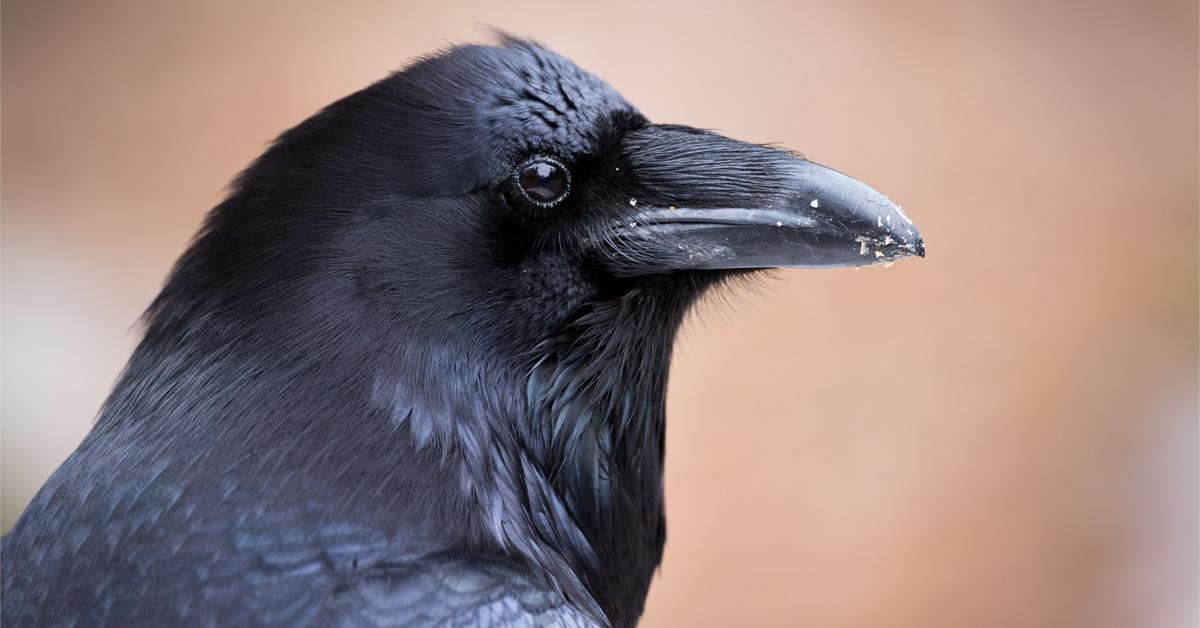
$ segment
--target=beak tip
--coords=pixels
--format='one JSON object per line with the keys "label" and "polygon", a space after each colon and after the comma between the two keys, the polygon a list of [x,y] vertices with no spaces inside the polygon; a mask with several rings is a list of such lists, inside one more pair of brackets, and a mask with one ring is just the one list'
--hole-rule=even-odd
{"label": "beak tip", "polygon": [[900,206],[890,202],[890,211],[885,211],[885,216],[881,219],[877,217],[877,223],[882,229],[883,236],[887,242],[898,242],[901,248],[906,249],[909,255],[924,258],[926,254],[924,240],[913,223],[903,211]]}
{"label": "beak tip", "polygon": [[926,255],[925,245],[922,237],[919,234],[915,239],[912,250],[914,255],[917,257],[924,258]]}

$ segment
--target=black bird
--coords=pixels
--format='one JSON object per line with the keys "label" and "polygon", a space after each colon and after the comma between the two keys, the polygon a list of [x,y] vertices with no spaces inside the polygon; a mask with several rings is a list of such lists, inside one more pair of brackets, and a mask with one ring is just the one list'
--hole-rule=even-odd
{"label": "black bird", "polygon": [[696,128],[651,123],[607,84],[535,43],[506,37],[498,46],[456,46],[334,103],[283,135],[241,175],[207,221],[145,314],[145,334],[86,439],[41,489],[2,544],[3,625],[461,626],[630,626],[637,622],[665,539],[662,475],[666,377],[675,333],[687,309],[712,286],[755,269],[875,264],[924,253],[921,237],[896,204],[843,174],[779,149],[744,143]]}

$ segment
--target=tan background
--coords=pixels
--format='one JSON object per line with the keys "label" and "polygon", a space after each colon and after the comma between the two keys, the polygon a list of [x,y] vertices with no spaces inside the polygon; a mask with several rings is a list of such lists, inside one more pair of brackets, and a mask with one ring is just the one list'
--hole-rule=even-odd
{"label": "tan background", "polygon": [[79,441],[137,338],[131,326],[227,181],[275,136],[321,106],[448,42],[486,40],[481,22],[536,37],[607,79],[653,119],[716,128],[741,139],[781,143],[862,178],[903,204],[927,237],[929,258],[882,269],[782,273],[760,293],[706,308],[688,324],[672,374],[667,478],[670,534],[666,558],[647,605],[646,626],[985,627],[1196,626],[1197,583],[1198,11],[1196,1],[727,3],[710,0],[649,4],[502,2],[430,3],[40,2],[3,3],[3,307],[2,518],[6,530],[39,485]]}

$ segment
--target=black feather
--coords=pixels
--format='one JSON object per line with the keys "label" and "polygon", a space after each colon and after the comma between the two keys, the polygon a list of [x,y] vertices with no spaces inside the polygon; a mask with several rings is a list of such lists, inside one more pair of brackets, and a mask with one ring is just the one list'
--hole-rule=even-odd
{"label": "black feather", "polygon": [[[678,198],[693,181],[668,182],[652,149],[640,150],[647,122],[605,83],[537,45],[509,38],[501,47],[464,46],[451,49],[335,103],[287,133],[237,179],[228,198],[215,208],[145,315],[146,332],[86,440],[49,480],[3,542],[3,623],[8,626],[75,624],[154,625],[631,625],[638,617],[664,542],[662,486],[664,395],[673,337],[689,305],[723,274],[679,273],[634,280],[606,270],[605,261],[650,254],[608,232],[608,224],[624,218],[630,194]],[[552,155],[574,168],[573,194],[550,214],[522,208],[509,189],[513,165],[535,154]]]}

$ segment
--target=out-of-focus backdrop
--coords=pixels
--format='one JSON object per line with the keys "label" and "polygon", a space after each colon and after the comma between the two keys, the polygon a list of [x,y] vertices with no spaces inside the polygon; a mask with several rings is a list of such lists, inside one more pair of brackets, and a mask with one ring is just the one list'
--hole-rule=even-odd
{"label": "out-of-focus backdrop", "polygon": [[227,182],[275,136],[324,105],[449,42],[488,40],[484,23],[536,38],[605,78],[652,119],[715,128],[744,140],[781,143],[863,179],[901,203],[923,230],[930,256],[884,269],[786,272],[731,307],[703,307],[683,333],[670,387],[667,479],[669,542],[645,615],[645,626],[998,627],[1195,626],[1197,621],[1198,447],[1198,9],[1196,1],[729,2],[597,3],[547,2],[37,2],[2,3],[2,519],[7,530],[42,482],[79,442],[138,337],[135,321]]}

